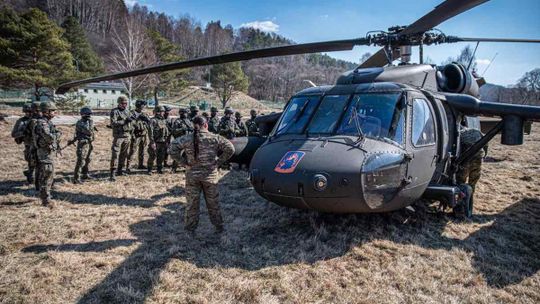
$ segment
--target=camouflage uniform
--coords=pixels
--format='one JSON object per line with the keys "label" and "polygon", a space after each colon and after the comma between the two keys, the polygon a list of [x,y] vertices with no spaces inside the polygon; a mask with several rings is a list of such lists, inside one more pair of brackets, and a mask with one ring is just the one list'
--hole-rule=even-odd
{"label": "camouflage uniform", "polygon": [[[202,189],[206,202],[206,204],[211,221],[218,231],[223,230],[223,222],[219,208],[218,195],[218,166],[222,164],[234,154],[234,146],[226,139],[218,135],[211,133],[206,130],[200,130],[199,135],[199,152],[198,159],[195,159],[194,148],[193,146],[194,134],[189,134],[174,140],[169,150],[171,157],[187,167],[186,176],[186,195],[187,205],[185,210],[184,219],[185,229],[192,231],[195,230],[198,224],[199,216],[200,194]],[[185,158],[181,156],[183,150],[185,153]]]}
{"label": "camouflage uniform", "polygon": [[216,107],[212,107],[211,110],[211,115],[209,119],[208,120],[208,130],[213,133],[216,134],[220,133],[219,132],[219,130],[220,118],[217,116],[218,112],[218,111]]}
{"label": "camouflage uniform", "polygon": [[241,119],[242,117],[240,113],[236,111],[235,116],[235,122],[237,127],[237,131],[236,136],[239,137],[244,137],[248,135],[248,129],[246,125]]}
{"label": "camouflage uniform", "polygon": [[[151,119],[149,136],[150,144],[148,150],[149,156],[147,165],[147,169],[150,174],[153,168],[154,162],[156,159],[158,173],[162,173],[164,163],[168,145],[167,140],[169,137],[169,130],[167,120],[163,117],[157,115]],[[161,110],[156,110],[156,113],[160,113],[164,111]]]}
{"label": "camouflage uniform", "polygon": [[[487,144],[483,150],[478,151],[476,155],[470,160],[466,163],[463,163],[460,167],[456,175],[456,180],[458,184],[468,183],[471,187],[474,195],[476,185],[480,178],[481,174],[481,170],[482,160],[484,156],[487,151]],[[475,143],[482,138],[483,134],[477,129],[464,128],[460,132],[460,145],[461,153],[465,152],[468,149]]]}
{"label": "camouflage uniform", "polygon": [[[51,204],[51,197],[50,192],[54,178],[56,153],[59,149],[61,133],[56,128],[54,124],[50,120],[45,117],[38,119],[33,132],[33,136],[34,146],[37,152],[39,167],[40,188],[39,193],[42,204],[46,206]],[[54,104],[50,103],[42,103],[41,106],[42,112],[47,107],[53,106],[55,110]]]}
{"label": "camouflage uniform", "polygon": [[127,158],[128,154],[131,133],[133,129],[131,114],[127,108],[123,110],[119,107],[112,110],[110,114],[110,122],[113,132],[113,141],[111,149],[112,150],[110,166],[110,179],[114,181],[114,172],[116,169],[118,176],[123,174],[122,170]]}
{"label": "camouflage uniform", "polygon": [[[173,124],[172,122],[171,132],[174,139],[181,137],[185,135],[193,132],[193,124],[191,120],[185,115],[186,111],[185,109],[180,109],[180,117],[174,120]],[[178,162],[175,160],[173,160],[172,169],[175,173],[178,167]]]}
{"label": "camouflage uniform", "polygon": [[149,123],[150,119],[146,113],[142,112],[137,112],[138,117],[133,123],[133,136],[132,134],[127,160],[126,169],[130,170],[131,163],[135,154],[139,155],[138,156],[138,169],[144,169],[144,156],[146,147],[148,143],[147,139],[148,135]]}
{"label": "camouflage uniform", "polygon": [[76,164],[74,172],[74,182],[79,182],[79,174],[81,171],[83,179],[89,179],[89,165],[91,161],[91,156],[93,149],[93,140],[94,142],[96,128],[95,128],[93,120],[90,116],[83,116],[76,124],[75,138],[77,141],[77,148],[76,152],[77,158]]}
{"label": "camouflage uniform", "polygon": [[227,139],[231,139],[235,138],[239,131],[238,127],[234,120],[231,116],[223,116],[220,121],[218,128],[219,130],[219,134],[227,138]]}
{"label": "camouflage uniform", "polygon": [[251,118],[246,121],[245,123],[248,130],[248,136],[260,136],[260,132],[257,124],[255,121],[256,116],[257,118],[257,113],[255,110],[251,110],[250,112]]}
{"label": "camouflage uniform", "polygon": [[30,147],[29,155],[31,159],[30,163],[34,166],[35,170],[34,184],[36,191],[40,190],[40,180],[39,173],[40,175],[39,166],[39,161],[36,148],[33,143],[34,143],[34,137],[33,139],[34,130],[38,122],[42,117],[39,111],[40,106],[41,102],[33,102],[31,106],[32,110],[32,116],[28,123],[25,133],[31,140],[32,144]]}
{"label": "camouflage uniform", "polygon": [[196,115],[197,117],[199,110],[198,106],[192,105],[194,106],[190,106],[190,112],[188,116],[190,120],[193,120]]}
{"label": "camouflage uniform", "polygon": [[[167,143],[167,147],[170,145],[172,136],[172,126],[175,119],[169,116],[172,109],[170,106],[164,105],[163,107],[165,111],[164,116],[165,120],[166,118],[169,134],[166,141]],[[165,167],[169,167],[168,161],[169,157],[168,153],[166,148],[165,154],[164,165]]]}
{"label": "camouflage uniform", "polygon": [[28,126],[32,118],[31,110],[30,105],[25,104],[23,108],[25,115],[17,120],[12,130],[11,135],[14,139],[17,144],[24,143],[24,158],[27,163],[27,169],[23,172],[29,184],[33,184],[33,176],[35,168],[35,162],[34,158],[32,154],[32,139],[31,132],[28,132]]}

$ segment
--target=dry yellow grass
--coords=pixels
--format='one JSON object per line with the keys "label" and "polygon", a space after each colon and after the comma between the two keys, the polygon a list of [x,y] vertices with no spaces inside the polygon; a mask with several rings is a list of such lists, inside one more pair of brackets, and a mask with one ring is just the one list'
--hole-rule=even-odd
{"label": "dry yellow grass", "polygon": [[[224,172],[220,187],[227,234],[222,237],[215,236],[206,212],[202,212],[198,235],[193,239],[184,234],[181,218],[185,202],[183,174],[120,176],[115,184],[106,181],[109,157],[110,132],[103,127],[96,145],[92,169],[100,179],[79,186],[69,183],[75,159],[74,147],[67,149],[59,161],[55,195],[59,207],[52,211],[42,207],[22,178],[23,163],[21,146],[15,145],[9,136],[10,124],[0,124],[0,143],[2,147],[0,189],[0,303],[125,302],[130,303],[491,303],[540,303],[540,293],[540,128],[537,124],[523,146],[511,147],[493,144],[490,153],[493,162],[486,162],[476,201],[476,214],[472,220],[458,220],[447,213],[436,213],[420,202],[415,206],[416,212],[404,211],[378,215],[322,215],[317,213],[280,208],[258,197],[248,183],[244,172]],[[61,127],[66,139],[71,137],[72,127]]]}

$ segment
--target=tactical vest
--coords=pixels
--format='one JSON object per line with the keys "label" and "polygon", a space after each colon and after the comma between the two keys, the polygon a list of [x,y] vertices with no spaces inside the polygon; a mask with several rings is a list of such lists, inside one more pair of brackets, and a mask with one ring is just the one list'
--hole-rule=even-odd
{"label": "tactical vest", "polygon": [[158,143],[162,143],[166,142],[169,135],[169,133],[168,124],[166,119],[156,117],[152,119],[152,134],[154,142]]}

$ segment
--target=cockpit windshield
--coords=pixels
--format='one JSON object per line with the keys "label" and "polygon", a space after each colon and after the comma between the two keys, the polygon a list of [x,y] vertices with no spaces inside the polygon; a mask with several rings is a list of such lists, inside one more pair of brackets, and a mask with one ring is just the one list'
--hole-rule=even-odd
{"label": "cockpit windshield", "polygon": [[321,100],[320,96],[296,97],[291,100],[284,113],[275,134],[318,134],[363,135],[374,138],[384,138],[389,139],[399,144],[403,144],[403,138],[405,119],[404,105],[400,100],[400,93],[368,93],[352,95],[325,95]]}

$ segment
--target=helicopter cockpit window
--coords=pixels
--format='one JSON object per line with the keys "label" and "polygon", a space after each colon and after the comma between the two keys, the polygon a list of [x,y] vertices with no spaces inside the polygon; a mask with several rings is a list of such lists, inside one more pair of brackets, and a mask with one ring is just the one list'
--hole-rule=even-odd
{"label": "helicopter cockpit window", "polygon": [[428,103],[423,99],[413,99],[413,108],[412,137],[412,142],[414,146],[423,146],[428,145],[435,144],[435,128],[433,116],[430,109]]}
{"label": "helicopter cockpit window", "polygon": [[384,138],[389,139],[401,145],[403,144],[403,139],[405,119],[405,114],[404,105],[401,101],[399,93],[391,94],[358,94],[353,97],[337,131],[338,134],[351,135],[357,135],[360,129],[365,136],[375,138]]}
{"label": "helicopter cockpit window", "polygon": [[308,131],[310,133],[333,133],[336,126],[340,117],[345,109],[347,102],[349,99],[350,95],[326,95],[323,99],[312,120],[309,126]]}
{"label": "helicopter cockpit window", "polygon": [[312,96],[308,97],[296,97],[290,101],[279,125],[277,129],[276,134],[289,134],[302,133],[306,125],[314,111],[320,98],[319,96]]}

